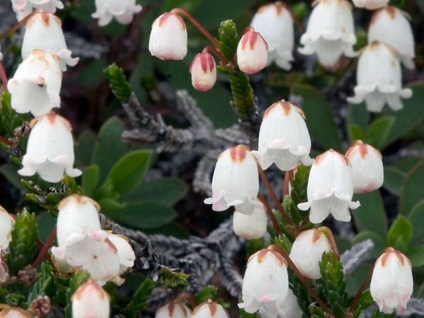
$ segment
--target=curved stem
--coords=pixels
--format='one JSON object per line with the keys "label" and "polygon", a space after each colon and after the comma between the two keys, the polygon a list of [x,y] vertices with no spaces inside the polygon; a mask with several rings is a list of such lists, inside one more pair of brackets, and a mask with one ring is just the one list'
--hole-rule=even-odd
{"label": "curved stem", "polygon": [[224,55],[217,49],[216,48],[211,46],[208,46],[204,48],[202,52],[210,52],[216,55],[218,59],[219,59],[221,64],[225,64],[226,63],[226,59]]}
{"label": "curved stem", "polygon": [[267,201],[263,195],[258,194],[258,198],[264,205],[265,206],[265,210],[273,225],[273,227],[279,237],[281,235],[281,231],[280,229],[277,221],[274,214],[273,214],[272,210]]}
{"label": "curved stem", "polygon": [[349,311],[352,312],[353,312],[357,305],[364,290],[369,286],[372,277],[374,266],[369,272],[367,276],[363,282],[355,295],[353,300],[350,306],[349,307]]}
{"label": "curved stem", "polygon": [[294,263],[290,258],[286,251],[285,251],[280,247],[277,245],[273,244],[268,248],[275,251],[281,254],[286,261],[297,277],[302,283],[308,291],[310,295],[311,295],[323,310],[328,313],[332,313],[328,307],[319,296],[313,288],[311,284],[301,273],[297,267]]}
{"label": "curved stem", "polygon": [[50,234],[45,243],[39,254],[36,259],[32,265],[33,268],[39,268],[37,267],[41,264],[48,252],[48,251],[56,237],[56,227],[55,227]]}
{"label": "curved stem", "polygon": [[34,10],[34,11],[20,21],[4,32],[0,34],[0,40],[5,38],[9,36],[22,26],[25,25],[28,20],[34,15],[40,12],[40,10]]}
{"label": "curved stem", "polygon": [[4,69],[3,65],[0,61],[0,76],[3,88],[5,89],[3,90],[7,90],[7,85],[8,81],[7,76]]}

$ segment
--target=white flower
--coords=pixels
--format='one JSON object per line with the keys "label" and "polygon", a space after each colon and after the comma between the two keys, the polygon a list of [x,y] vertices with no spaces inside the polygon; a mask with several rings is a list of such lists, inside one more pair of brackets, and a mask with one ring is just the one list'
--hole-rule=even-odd
{"label": "white flower", "polygon": [[201,53],[198,53],[194,58],[190,66],[189,70],[191,74],[192,84],[195,89],[202,92],[210,90],[214,86],[216,82],[217,76],[216,64],[213,57],[210,53],[205,52]]}
{"label": "white flower", "polygon": [[191,318],[230,318],[230,317],[226,311],[221,305],[217,303],[212,301],[208,301],[208,302],[203,303],[194,308],[193,311]]}
{"label": "white flower", "polygon": [[399,53],[402,62],[407,68],[412,69],[415,67],[413,59],[415,58],[415,43],[412,29],[405,12],[402,11],[393,6],[388,6],[381,9],[373,14],[368,32],[368,44],[377,41],[383,42],[391,46]]}
{"label": "white flower", "polygon": [[56,9],[63,9],[64,7],[62,1],[58,0],[12,0],[12,5],[15,12],[19,21],[26,17],[28,15],[35,9],[39,9],[46,12],[51,13],[55,13]]}
{"label": "white flower", "polygon": [[1,206],[0,207],[0,251],[8,248],[9,244],[11,240],[11,233],[14,226],[15,222],[12,216]]}
{"label": "white flower", "polygon": [[239,212],[236,210],[234,211],[233,222],[233,229],[235,234],[248,240],[262,237],[266,233],[267,229],[267,216],[265,211],[263,207],[254,208],[253,214],[249,215]]}
{"label": "white flower", "polygon": [[353,51],[353,46],[356,42],[356,37],[354,31],[354,24],[351,4],[345,0],[320,0],[314,8],[309,18],[306,33],[301,36],[300,43],[305,47],[299,48],[299,52],[306,55],[316,53],[320,64],[330,69],[334,68],[338,63],[343,54],[348,57],[353,57],[357,54]]}
{"label": "white flower", "polygon": [[155,318],[190,318],[191,316],[191,311],[188,307],[183,304],[179,302],[171,302],[161,307],[156,311]]}
{"label": "white flower", "polygon": [[359,58],[357,69],[357,85],[354,89],[355,96],[347,98],[348,102],[356,104],[361,103],[365,100],[366,105],[368,110],[372,112],[381,112],[386,102],[389,107],[396,111],[403,108],[401,98],[410,98],[412,95],[412,89],[402,89],[401,70],[396,52],[390,47],[382,42],[374,41],[365,48]]}
{"label": "white flower", "polygon": [[313,279],[317,279],[321,278],[319,263],[321,260],[323,253],[331,250],[331,246],[326,234],[325,228],[312,229],[299,233],[294,242],[290,253],[290,257],[301,273],[306,277]]}
{"label": "white flower", "polygon": [[120,264],[120,274],[123,274],[128,268],[132,268],[134,265],[135,257],[136,259],[135,253],[133,249],[129,243],[127,238],[123,236],[115,234],[110,233],[109,232],[107,236],[109,240],[110,240],[117,250],[119,258]]}
{"label": "white flower", "polygon": [[97,284],[92,280],[90,279],[81,285],[71,297],[72,303],[72,318],[90,318],[94,317],[99,318],[110,318],[110,296]]}
{"label": "white flower", "polygon": [[62,71],[66,71],[66,65],[75,66],[78,62],[80,58],[71,58],[72,52],[67,47],[61,25],[61,20],[53,14],[45,12],[40,12],[33,15],[26,23],[26,29],[23,40],[22,47],[22,58],[26,60],[34,50],[42,50],[57,55],[60,59],[60,64]]}
{"label": "white flower", "polygon": [[282,100],[269,106],[264,114],[260,128],[258,144],[258,151],[252,151],[264,171],[274,162],[280,170],[286,171],[294,169],[301,162],[306,165],[312,164],[309,154],[311,147],[311,141],[302,110],[288,102]]}
{"label": "white flower", "polygon": [[267,43],[268,47],[268,54],[267,65],[268,65],[275,61],[277,66],[285,70],[290,70],[293,57],[292,53],[294,46],[294,36],[293,19],[291,14],[287,7],[287,5],[280,1],[274,3],[265,5],[260,7],[254,16],[250,24],[256,31],[260,33]]}
{"label": "white flower", "polygon": [[336,220],[347,222],[352,218],[349,212],[349,208],[356,209],[361,204],[352,201],[353,193],[353,183],[352,170],[349,162],[345,156],[331,149],[322,154],[316,158],[311,168],[308,181],[307,192],[308,202],[298,204],[298,208],[304,211],[310,209],[310,221],[315,224],[320,223],[331,213]]}
{"label": "white flower", "polygon": [[370,287],[371,296],[377,304],[381,312],[390,313],[395,309],[400,313],[407,307],[407,303],[411,296],[413,291],[413,278],[410,260],[400,252],[389,247],[377,260],[375,264],[371,280]]}
{"label": "white flower", "polygon": [[288,293],[289,288],[287,266],[283,257],[278,253],[274,251],[266,249],[262,249],[250,257],[247,266],[242,285],[242,298],[243,302],[239,303],[239,307],[244,309],[247,313],[254,313],[260,309],[262,314],[271,315],[268,317],[277,317],[278,309],[279,305],[285,300]]}
{"label": "white flower", "polygon": [[31,313],[21,308],[15,307],[10,307],[12,308],[8,308],[1,310],[0,314],[0,318],[32,318],[33,316]]}
{"label": "white flower", "polygon": [[[293,293],[291,289],[289,289],[286,297],[282,303],[280,305],[278,309],[278,317],[283,318],[302,318],[303,314],[303,313],[298,304],[297,298],[295,294]],[[266,318],[266,316],[265,315],[261,313],[261,318]]]}
{"label": "white flower", "polygon": [[257,200],[257,195],[259,191],[259,176],[256,161],[253,155],[243,145],[239,145],[226,150],[219,155],[212,179],[212,197],[204,200],[205,204],[212,204],[212,209],[216,211],[221,211],[225,210],[231,206],[235,206],[236,210],[241,213],[252,214],[255,207],[262,207],[262,203]]}
{"label": "white flower", "polygon": [[136,0],[95,0],[96,12],[92,14],[93,18],[99,19],[98,24],[100,26],[104,26],[110,23],[114,17],[119,23],[124,24],[128,24],[132,22],[134,14],[139,13],[142,9],[142,5],[136,5]]}
{"label": "white flower", "polygon": [[353,183],[355,193],[365,193],[373,191],[381,187],[384,181],[384,172],[381,152],[370,145],[366,144],[359,140],[350,146],[346,153],[346,156],[350,162],[352,167]]}
{"label": "white flower", "polygon": [[386,6],[389,1],[390,0],[353,0],[354,6],[358,8],[364,8],[369,10],[373,10]]}
{"label": "white flower", "polygon": [[187,55],[187,33],[186,26],[182,18],[175,14],[169,12],[163,14],[153,22],[149,40],[149,50],[152,55],[165,60],[181,60]]}
{"label": "white flower", "polygon": [[60,98],[59,94],[61,89],[62,73],[60,67],[58,58],[54,55],[40,50],[34,50],[18,67],[13,78],[9,81],[7,86],[11,96],[11,105],[14,110],[19,113],[27,113],[29,112],[35,116],[39,116],[47,114],[55,107],[60,107]]}
{"label": "white flower", "polygon": [[77,169],[73,168],[74,158],[73,140],[72,136],[70,123],[64,118],[51,112],[50,114],[35,118],[31,123],[32,129],[28,140],[27,151],[22,160],[23,168],[17,172],[23,176],[31,176],[38,173],[41,178],[48,182],[59,182],[63,177],[65,173],[73,178],[81,175],[81,171]]}
{"label": "white flower", "polygon": [[260,71],[267,65],[267,61],[268,49],[267,44],[259,32],[255,32],[253,28],[249,28],[243,35],[238,44],[237,51],[237,63],[240,70],[248,74],[254,74]]}

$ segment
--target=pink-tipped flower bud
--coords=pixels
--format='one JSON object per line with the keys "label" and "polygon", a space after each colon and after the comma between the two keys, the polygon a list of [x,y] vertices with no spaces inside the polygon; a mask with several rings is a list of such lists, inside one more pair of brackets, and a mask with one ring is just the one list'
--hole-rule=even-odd
{"label": "pink-tipped flower bud", "polygon": [[365,193],[373,191],[381,187],[384,181],[384,172],[381,152],[370,145],[366,144],[359,140],[358,140],[347,150],[346,155],[351,164],[352,168],[353,181],[354,189],[354,193]]}
{"label": "pink-tipped flower bud", "polygon": [[375,264],[370,284],[370,288],[371,296],[377,304],[381,312],[390,313],[395,309],[400,313],[407,307],[407,303],[411,296],[413,291],[413,278],[410,260],[400,252],[389,247],[377,260]]}
{"label": "pink-tipped flower bud", "polygon": [[14,226],[15,222],[12,216],[1,206],[0,207],[0,251],[4,249],[7,249],[11,240],[11,233]]}
{"label": "pink-tipped flower bud", "polygon": [[210,90],[216,83],[217,73],[215,60],[211,54],[206,52],[204,52],[196,55],[191,64],[189,70],[191,74],[192,82],[193,87],[197,90],[202,92]]}
{"label": "pink-tipped flower bud", "polygon": [[152,55],[165,60],[181,60],[187,55],[187,35],[186,26],[181,16],[168,12],[163,14],[153,22],[149,42],[149,50]]}
{"label": "pink-tipped flower bud", "polygon": [[230,317],[224,308],[219,304],[215,302],[211,301],[207,301],[207,302],[201,304],[194,308],[193,311],[191,318],[230,318]]}
{"label": "pink-tipped flower bud", "polygon": [[173,302],[169,303],[161,307],[156,311],[155,318],[190,318],[191,316],[191,311],[188,307],[183,304],[179,302]]}
{"label": "pink-tipped flower bud", "polygon": [[330,242],[326,235],[327,235],[325,226],[320,228],[308,230],[299,233],[294,242],[290,253],[290,257],[301,273],[306,277],[313,279],[321,278],[321,274],[319,266],[323,253],[331,250]]}
{"label": "pink-tipped flower bud", "polygon": [[266,42],[259,32],[255,32],[253,28],[249,28],[244,34],[240,40],[238,44],[237,51],[237,63],[240,70],[248,74],[254,74],[260,71],[267,65],[268,47]]}
{"label": "pink-tipped flower bud", "polygon": [[77,318],[90,318],[94,317],[99,318],[110,318],[110,298],[108,294],[96,283],[90,279],[79,287],[76,291],[72,296],[72,317]]}

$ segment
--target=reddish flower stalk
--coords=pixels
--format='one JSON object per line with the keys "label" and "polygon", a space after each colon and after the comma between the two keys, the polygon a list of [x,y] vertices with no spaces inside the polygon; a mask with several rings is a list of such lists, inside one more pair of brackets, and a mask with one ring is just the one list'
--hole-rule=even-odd
{"label": "reddish flower stalk", "polygon": [[272,210],[267,201],[263,195],[258,194],[258,199],[264,204],[265,210],[273,225],[273,227],[279,237],[281,235],[281,231],[279,227],[278,223],[272,211]]}
{"label": "reddish flower stalk", "polygon": [[50,234],[42,248],[39,254],[36,259],[32,265],[33,268],[38,268],[38,267],[42,262],[47,254],[52,244],[56,237],[56,227],[55,227]]}

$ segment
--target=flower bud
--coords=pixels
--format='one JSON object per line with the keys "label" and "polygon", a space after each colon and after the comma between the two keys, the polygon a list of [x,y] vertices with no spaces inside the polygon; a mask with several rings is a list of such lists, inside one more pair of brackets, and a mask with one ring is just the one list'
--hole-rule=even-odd
{"label": "flower bud", "polygon": [[58,0],[41,0],[43,1],[37,0],[12,0],[12,6],[14,10],[19,21],[23,19],[31,13],[32,13],[33,9],[38,9],[50,13],[55,13],[56,9],[63,9],[64,7],[62,1]]}
{"label": "flower bud", "polygon": [[191,311],[188,307],[181,303],[177,302],[171,302],[161,307],[156,311],[155,318],[190,318],[191,316]]}
{"label": "flower bud", "polygon": [[351,4],[345,0],[319,0],[313,10],[309,18],[306,33],[301,36],[300,43],[305,47],[299,48],[299,52],[306,55],[310,55],[316,52],[319,63],[325,67],[331,69],[337,65],[342,55],[349,57],[353,57],[356,55],[352,47],[356,42],[356,38],[354,30],[354,24]]}
{"label": "flower bud", "polygon": [[152,55],[165,60],[181,60],[187,55],[187,35],[186,26],[182,18],[175,14],[169,12],[163,14],[153,22],[149,40],[149,50]]}
{"label": "flower bud", "polygon": [[71,58],[72,52],[67,47],[61,25],[62,24],[60,19],[54,15],[46,12],[40,12],[33,15],[26,23],[26,29],[23,40],[22,47],[22,58],[26,60],[34,50],[40,50],[54,54],[59,57],[60,61],[61,70],[66,71],[66,65],[75,66],[78,62],[80,58]]}
{"label": "flower bud", "polygon": [[238,212],[237,210],[234,211],[233,222],[233,229],[236,235],[244,238],[249,240],[259,238],[266,234],[267,228],[267,216],[265,211],[263,207],[259,208],[254,208],[253,213],[250,215]]}
{"label": "flower bud", "polygon": [[90,279],[80,286],[72,296],[72,318],[90,318],[94,317],[99,318],[110,318],[110,296],[97,284],[92,280]]}
{"label": "flower bud", "polygon": [[288,102],[282,100],[269,106],[264,114],[260,128],[258,144],[258,151],[252,151],[264,171],[275,163],[279,169],[286,171],[294,169],[301,162],[306,165],[312,164],[309,154],[311,147],[311,141],[302,110]]}
{"label": "flower bud", "polygon": [[1,310],[0,314],[0,318],[32,318],[33,316],[31,313],[21,308],[13,307],[9,308],[8,308]]}
{"label": "flower bud", "polygon": [[311,168],[308,181],[307,192],[308,202],[298,204],[298,208],[303,211],[310,209],[310,221],[315,224],[320,223],[331,213],[336,220],[348,222],[352,219],[348,208],[355,209],[361,204],[352,201],[353,193],[353,184],[352,169],[349,162],[345,156],[331,149],[316,158]]}
{"label": "flower bud", "polygon": [[193,309],[192,318],[230,318],[230,317],[226,311],[221,305],[217,303],[212,301],[208,301],[199,305]]}
{"label": "flower bud", "polygon": [[389,1],[390,0],[353,0],[354,6],[358,8],[364,8],[369,10],[373,10],[386,6]]}
{"label": "flower bud", "polygon": [[326,232],[325,228],[319,228],[304,231],[298,234],[292,246],[290,257],[301,273],[306,277],[313,279],[317,279],[321,278],[319,263],[321,260],[323,253],[331,250],[331,246],[325,232]]}
{"label": "flower bud", "polygon": [[192,84],[196,90],[204,92],[209,90],[216,84],[217,73],[215,61],[211,54],[204,52],[196,55],[191,64],[189,70],[191,74]]}
{"label": "flower bud", "polygon": [[12,216],[1,206],[0,207],[0,251],[8,248],[9,244],[11,240],[11,233],[14,226],[15,222]]}
{"label": "flower bud", "polygon": [[96,12],[92,14],[93,18],[99,19],[98,24],[100,26],[104,26],[110,23],[114,17],[119,23],[124,24],[128,24],[132,22],[134,14],[138,13],[142,10],[142,6],[136,4],[136,0],[95,0]]}
{"label": "flower bud", "polygon": [[395,309],[400,313],[407,307],[407,303],[411,296],[413,291],[413,278],[410,260],[400,252],[389,247],[377,260],[375,264],[370,284],[370,288],[371,296],[377,304],[381,312],[390,313]]}
{"label": "flower bud", "polygon": [[246,271],[243,279],[242,290],[242,298],[243,302],[239,303],[239,307],[244,309],[247,313],[254,313],[259,310],[263,312],[277,313],[278,307],[285,299],[288,293],[289,287],[287,267],[285,260],[279,253],[268,249],[262,249],[250,257],[248,261]]}
{"label": "flower bud", "polygon": [[[410,98],[412,95],[412,89],[402,89],[401,70],[396,52],[389,46],[381,42],[374,41],[365,48],[359,58],[357,69],[357,84],[354,90],[355,96],[346,98],[351,103],[358,104],[365,101],[368,111],[375,112],[381,112],[385,104],[396,111],[403,108],[401,98]],[[373,71],[378,68],[378,72]]]}
{"label": "flower bud", "polygon": [[31,176],[38,173],[41,178],[48,182],[59,182],[63,177],[65,173],[73,178],[81,175],[81,171],[77,169],[73,168],[74,156],[73,140],[72,136],[70,123],[64,118],[51,112],[50,114],[35,118],[31,123],[32,129],[29,136],[27,147],[27,151],[22,160],[23,168],[17,172],[23,176]]}
{"label": "flower bud", "polygon": [[259,190],[259,177],[255,157],[247,150],[246,146],[240,145],[226,150],[219,155],[212,179],[212,197],[204,200],[204,203],[211,204],[214,211],[223,211],[233,205],[239,213],[252,214],[255,207],[258,208],[262,207],[262,203],[256,200]]}
{"label": "flower bud", "polygon": [[293,18],[286,4],[280,1],[261,6],[255,14],[251,22],[250,26],[260,33],[266,42],[267,43],[268,51],[267,65],[275,62],[277,66],[285,70],[291,70],[291,62],[293,59],[294,37]]}
{"label": "flower bud", "polygon": [[352,167],[353,182],[354,188],[354,193],[365,193],[373,191],[381,187],[384,181],[384,172],[381,152],[373,147],[358,140],[347,150],[346,155]]}
{"label": "flower bud", "polygon": [[371,43],[375,41],[379,41],[387,44],[391,46],[399,53],[402,62],[408,69],[412,69],[415,67],[413,59],[415,58],[415,43],[412,29],[405,12],[402,11],[393,6],[388,6],[376,11],[372,17],[368,33],[368,43]]}
{"label": "flower bud", "polygon": [[11,95],[11,107],[18,113],[27,113],[29,112],[35,116],[39,116],[47,114],[55,107],[60,107],[60,97],[59,95],[61,87],[62,75],[58,58],[54,55],[40,50],[34,50],[18,67],[13,77],[8,83],[7,87]]}
{"label": "flower bud", "polygon": [[248,74],[254,74],[260,71],[267,65],[267,61],[268,49],[267,44],[263,37],[257,32],[254,31],[253,28],[249,28],[244,34],[240,40],[238,44],[237,51],[237,63],[240,70]]}

